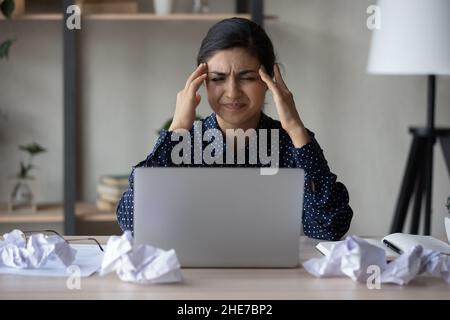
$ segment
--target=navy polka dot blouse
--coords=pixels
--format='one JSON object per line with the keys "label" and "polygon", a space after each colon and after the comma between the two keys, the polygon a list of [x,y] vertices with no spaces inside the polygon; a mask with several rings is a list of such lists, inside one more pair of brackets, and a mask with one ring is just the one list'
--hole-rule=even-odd
{"label": "navy polka dot blouse", "polygon": [[[282,129],[281,123],[262,113],[256,132],[258,135],[258,129],[279,129],[279,168],[302,168],[305,172],[305,184],[302,221],[304,234],[313,238],[329,240],[339,240],[348,231],[353,213],[349,205],[349,196],[345,186],[336,180],[337,176],[330,171],[322,150],[314,137],[314,133],[308,130],[311,139],[309,143],[300,148],[295,148],[287,132]],[[129,177],[129,188],[123,195],[117,207],[117,219],[122,230],[133,230],[133,219],[134,205],[133,201],[134,183],[134,167],[172,167],[176,166],[193,167],[203,166],[224,167],[266,167],[271,165],[261,165],[258,158],[257,163],[249,164],[247,155],[245,164],[227,164],[225,160],[223,164],[196,164],[192,159],[191,164],[184,164],[176,165],[172,163],[171,156],[172,148],[179,142],[170,140],[172,132],[162,130],[150,155],[143,161],[134,166]],[[215,113],[200,121],[203,132],[209,129],[219,129]],[[191,147],[195,143],[202,143],[204,148],[215,141],[194,141],[193,127],[191,131],[192,142]],[[226,149],[224,138],[222,151]],[[270,138],[270,131],[266,134]],[[248,144],[246,150],[248,154]]]}

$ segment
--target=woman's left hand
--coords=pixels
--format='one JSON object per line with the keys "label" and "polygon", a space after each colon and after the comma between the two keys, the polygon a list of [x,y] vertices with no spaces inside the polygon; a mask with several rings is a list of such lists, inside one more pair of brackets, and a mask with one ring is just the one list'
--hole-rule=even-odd
{"label": "woman's left hand", "polygon": [[263,65],[259,69],[259,74],[262,80],[268,87],[271,91],[273,95],[276,107],[280,120],[282,128],[287,132],[296,148],[300,148],[310,141],[309,136],[301,120],[296,108],[292,93],[291,93],[282,79],[278,64],[274,64],[275,81],[268,75]]}

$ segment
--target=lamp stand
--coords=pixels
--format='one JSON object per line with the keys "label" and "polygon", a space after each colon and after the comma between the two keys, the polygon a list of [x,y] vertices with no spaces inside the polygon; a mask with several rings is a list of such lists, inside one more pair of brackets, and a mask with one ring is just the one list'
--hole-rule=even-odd
{"label": "lamp stand", "polygon": [[413,189],[415,189],[415,197],[412,212],[410,231],[411,234],[418,234],[422,207],[422,200],[425,196],[425,203],[423,233],[428,236],[431,231],[432,187],[433,159],[433,151],[436,140],[439,139],[443,150],[447,168],[450,173],[450,129],[436,129],[434,124],[435,110],[436,75],[428,75],[428,98],[427,121],[427,127],[423,128],[411,127],[409,130],[413,137],[406,167],[390,231],[391,233],[402,232],[406,217],[410,201],[413,195]]}

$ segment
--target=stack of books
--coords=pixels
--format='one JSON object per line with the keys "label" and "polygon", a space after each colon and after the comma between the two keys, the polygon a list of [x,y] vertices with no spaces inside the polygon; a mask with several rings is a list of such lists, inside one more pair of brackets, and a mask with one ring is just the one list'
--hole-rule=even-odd
{"label": "stack of books", "polygon": [[98,209],[104,211],[115,211],[120,200],[123,194],[128,188],[128,175],[105,175],[100,178],[100,182],[97,187],[98,197],[96,203]]}

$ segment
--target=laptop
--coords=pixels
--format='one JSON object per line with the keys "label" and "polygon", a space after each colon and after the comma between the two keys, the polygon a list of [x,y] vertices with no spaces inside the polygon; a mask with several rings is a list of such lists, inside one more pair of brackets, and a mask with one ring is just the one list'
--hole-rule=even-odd
{"label": "laptop", "polygon": [[255,268],[284,268],[297,267],[299,263],[299,241],[303,203],[304,170],[296,168],[280,168],[275,175],[260,175],[260,168],[164,168],[136,168],[134,180],[134,244],[147,244],[167,250],[174,249],[182,267]]}

